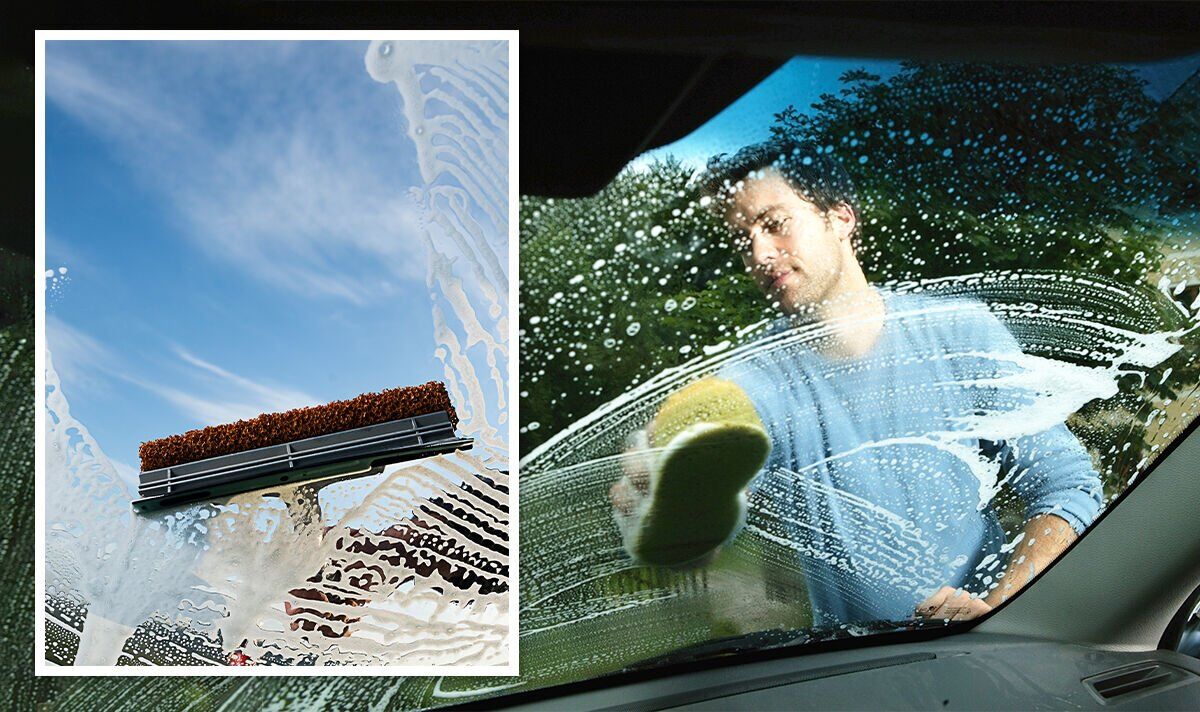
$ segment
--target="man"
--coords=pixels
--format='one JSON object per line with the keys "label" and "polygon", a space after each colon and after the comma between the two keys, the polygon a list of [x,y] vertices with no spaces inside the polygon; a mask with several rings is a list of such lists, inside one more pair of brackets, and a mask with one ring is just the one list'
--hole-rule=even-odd
{"label": "man", "polygon": [[[979,302],[895,293],[870,285],[854,251],[860,215],[851,179],[827,152],[808,145],[771,140],[710,161],[707,193],[733,231],[740,256],[759,289],[784,315],[770,327],[762,349],[719,370],[718,380],[733,383],[747,395],[772,444],[766,467],[750,487],[765,494],[775,538],[796,549],[818,625],[913,617],[966,620],[982,615],[1015,593],[1061,553],[1094,519],[1102,502],[1100,481],[1086,451],[1062,424],[1036,425],[1036,396],[1010,387],[1026,360],[1008,330]],[[664,511],[688,511],[686,498],[664,505],[670,480],[684,481],[689,468],[671,465],[688,446],[656,442],[661,459],[649,468],[634,468],[609,492],[620,520],[651,521],[655,532],[663,530]],[[1007,544],[991,499],[1000,481],[1008,484],[1025,503],[1025,524],[1013,547]],[[709,539],[728,540],[739,527],[725,515]],[[704,523],[712,504],[692,505],[689,527]],[[702,472],[704,457],[692,457],[690,472]]]}

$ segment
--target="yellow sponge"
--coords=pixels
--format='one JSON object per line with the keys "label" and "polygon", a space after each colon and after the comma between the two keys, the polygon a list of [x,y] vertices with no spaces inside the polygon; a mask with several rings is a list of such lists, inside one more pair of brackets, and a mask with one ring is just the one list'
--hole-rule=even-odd
{"label": "yellow sponge", "polygon": [[748,396],[742,388],[731,381],[715,378],[707,378],[692,383],[667,398],[650,426],[648,434],[652,448],[665,447],[670,440],[690,426],[700,423],[743,425],[765,430],[764,426]]}
{"label": "yellow sponge", "polygon": [[745,391],[731,381],[709,378],[692,384],[667,398],[649,429],[649,443],[652,447],[648,491],[632,521],[621,522],[625,546],[633,558],[648,565],[679,566],[701,562],[734,535],[744,520],[746,503],[745,488],[763,466],[771,448],[768,434]]}

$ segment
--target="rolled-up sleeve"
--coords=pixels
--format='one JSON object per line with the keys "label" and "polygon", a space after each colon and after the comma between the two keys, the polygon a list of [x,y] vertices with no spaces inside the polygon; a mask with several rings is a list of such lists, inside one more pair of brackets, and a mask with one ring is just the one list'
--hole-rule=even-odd
{"label": "rolled-up sleeve", "polygon": [[[1063,422],[1042,431],[996,442],[981,441],[983,452],[999,459],[1001,466],[1001,476],[1026,504],[1025,521],[1042,514],[1054,514],[1068,522],[1076,533],[1082,533],[1095,519],[1103,504],[1103,489],[1101,479],[1094,467],[1089,453]],[[1008,355],[1021,353],[1020,345],[1005,326],[982,305],[971,305],[973,340],[991,354],[992,366],[983,370],[996,378],[1011,374],[1024,366],[1017,366],[1018,359]],[[1037,399],[1047,397],[1043,394],[1002,393],[998,398],[992,389],[977,389],[979,409],[1010,407],[1014,401],[1026,407],[1037,407]]]}
{"label": "rolled-up sleeve", "polygon": [[1103,491],[1100,477],[1094,468],[1087,451],[1065,425],[1059,425],[1044,432],[992,445],[999,456],[1008,483],[1026,505],[1025,516],[1026,521],[1043,514],[1053,514],[1067,521],[1077,534],[1081,534],[1095,519],[1103,505]]}

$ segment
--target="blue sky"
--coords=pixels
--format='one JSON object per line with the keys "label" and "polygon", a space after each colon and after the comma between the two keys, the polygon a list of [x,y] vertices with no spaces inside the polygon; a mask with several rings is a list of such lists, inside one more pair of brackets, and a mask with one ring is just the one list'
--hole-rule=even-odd
{"label": "blue sky", "polygon": [[[790,106],[806,112],[817,101],[822,93],[836,93],[843,85],[837,80],[845,71],[862,68],[885,79],[900,71],[899,61],[809,57],[795,57],[787,62],[762,82],[692,133],[677,142],[644,154],[632,163],[636,166],[646,165],[655,159],[672,155],[697,168],[701,168],[709,156],[717,153],[735,151],[742,146],[768,138],[774,114]],[[1147,82],[1146,93],[1160,101],[1200,68],[1200,55],[1168,61],[1131,65]]]}
{"label": "blue sky", "polygon": [[48,42],[46,56],[46,205],[48,286],[46,339],[73,413],[133,482],[139,442],[207,425],[444,377],[435,350],[418,215],[406,192],[420,182],[414,146],[405,137],[399,92],[370,78],[362,63],[367,42]]}
{"label": "blue sky", "polygon": [[899,64],[893,61],[808,57],[795,57],[787,62],[758,85],[683,139],[645,154],[634,161],[634,165],[644,165],[654,159],[672,155],[697,168],[703,167],[708,157],[717,153],[735,151],[742,146],[768,138],[774,114],[792,105],[803,111],[818,101],[821,94],[835,92],[843,86],[837,79],[846,71],[861,68],[887,79],[899,71]]}

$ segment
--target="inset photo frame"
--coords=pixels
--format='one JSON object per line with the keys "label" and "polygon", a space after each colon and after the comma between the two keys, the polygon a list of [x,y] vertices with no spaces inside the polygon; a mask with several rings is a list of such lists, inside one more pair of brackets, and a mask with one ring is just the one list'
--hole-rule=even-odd
{"label": "inset photo frame", "polygon": [[[516,365],[508,326],[516,309],[517,31],[267,32],[38,32],[36,36],[36,518],[36,672],[40,675],[290,675],[509,676],[517,674],[517,590]],[[438,692],[414,676],[414,701]]]}

